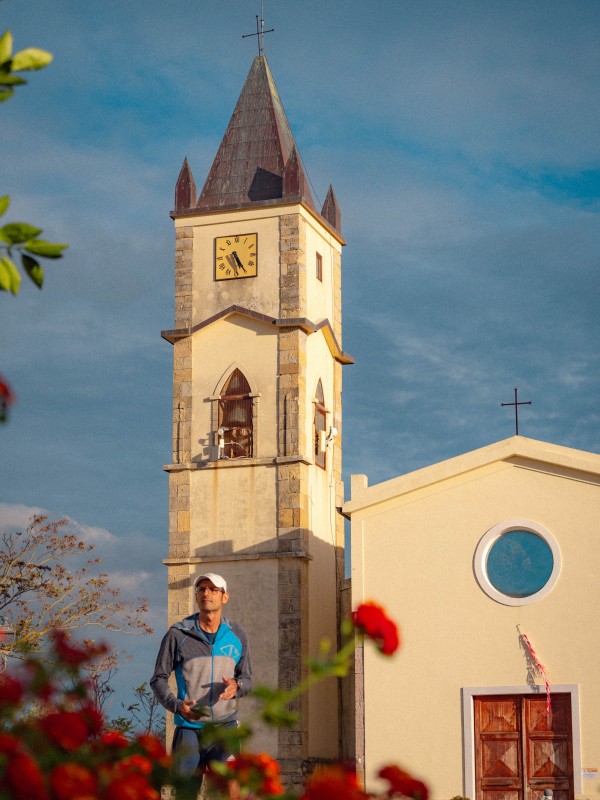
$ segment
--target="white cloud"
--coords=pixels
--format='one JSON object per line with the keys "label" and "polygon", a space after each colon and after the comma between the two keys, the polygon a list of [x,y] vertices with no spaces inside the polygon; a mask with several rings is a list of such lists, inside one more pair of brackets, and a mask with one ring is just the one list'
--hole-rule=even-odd
{"label": "white cloud", "polygon": [[8,533],[19,530],[25,530],[28,526],[34,516],[38,516],[46,514],[45,510],[38,507],[16,504],[0,503],[0,531],[3,533]]}
{"label": "white cloud", "polygon": [[144,592],[144,586],[149,579],[156,577],[145,571],[133,571],[125,573],[126,572],[111,571],[110,575],[111,583],[114,587],[129,595],[134,594],[140,594]]}

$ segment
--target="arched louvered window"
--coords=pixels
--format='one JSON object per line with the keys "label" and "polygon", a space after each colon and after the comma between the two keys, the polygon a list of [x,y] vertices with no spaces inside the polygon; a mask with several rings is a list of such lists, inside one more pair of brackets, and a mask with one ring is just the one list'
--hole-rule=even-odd
{"label": "arched louvered window", "polygon": [[230,458],[251,457],[253,453],[253,403],[250,394],[250,387],[246,378],[240,370],[236,368],[232,373],[224,387],[219,400],[219,427],[224,429],[223,439],[224,443],[223,457]]}
{"label": "arched louvered window", "polygon": [[324,394],[321,380],[319,380],[317,386],[315,396],[314,421],[314,431],[315,443],[314,447],[315,457],[315,463],[319,466],[325,469],[326,465],[326,451],[321,433],[326,431],[327,412],[325,406]]}

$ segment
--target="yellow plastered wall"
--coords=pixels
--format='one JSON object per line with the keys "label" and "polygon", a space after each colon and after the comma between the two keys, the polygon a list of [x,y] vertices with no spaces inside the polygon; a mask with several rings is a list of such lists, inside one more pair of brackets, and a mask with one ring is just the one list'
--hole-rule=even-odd
{"label": "yellow plastered wall", "polygon": [[[194,257],[193,324],[208,318],[231,305],[239,305],[272,317],[279,317],[279,216],[268,210],[246,210],[242,214],[212,215],[194,221]],[[236,280],[214,280],[215,237],[256,232],[258,236],[258,269],[256,277]]]}
{"label": "yellow plastered wall", "polygon": [[[312,217],[306,215],[307,222],[306,235],[307,291],[307,316],[312,320],[317,322],[323,319],[328,319],[333,327],[335,318],[335,301],[334,267],[336,254],[338,258],[341,252],[341,246],[337,240],[322,227],[316,225]],[[322,282],[316,278],[316,256],[318,252],[322,258]]]}
{"label": "yellow plastered wall", "polygon": [[192,433],[192,461],[207,461],[214,457],[213,451],[212,406],[220,385],[236,366],[240,368],[250,383],[251,387],[259,389],[258,406],[259,422],[254,452],[263,457],[274,457],[277,452],[277,337],[272,325],[235,315],[194,333],[192,350],[193,368],[192,396],[193,400]]}

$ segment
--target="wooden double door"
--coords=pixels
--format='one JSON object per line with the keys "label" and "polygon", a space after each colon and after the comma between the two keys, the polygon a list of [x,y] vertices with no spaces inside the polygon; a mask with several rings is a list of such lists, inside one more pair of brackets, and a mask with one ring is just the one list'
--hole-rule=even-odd
{"label": "wooden double door", "polygon": [[552,789],[554,800],[574,800],[573,777],[571,695],[551,694],[551,711],[547,713],[546,695],[506,695],[478,696],[474,698],[476,781],[476,800],[543,800],[544,789]]}

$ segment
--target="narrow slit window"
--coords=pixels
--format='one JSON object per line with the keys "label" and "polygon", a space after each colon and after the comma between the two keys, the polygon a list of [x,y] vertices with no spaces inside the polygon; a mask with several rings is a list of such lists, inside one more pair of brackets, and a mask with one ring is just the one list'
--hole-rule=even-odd
{"label": "narrow slit window", "polygon": [[316,253],[316,276],[318,280],[322,282],[323,278],[323,268],[322,257],[320,253]]}
{"label": "narrow slit window", "polygon": [[321,380],[319,380],[316,391],[314,413],[314,432],[315,442],[314,446],[315,458],[315,463],[320,467],[326,469],[326,447],[324,442],[326,429],[327,413],[325,406],[324,394]]}

